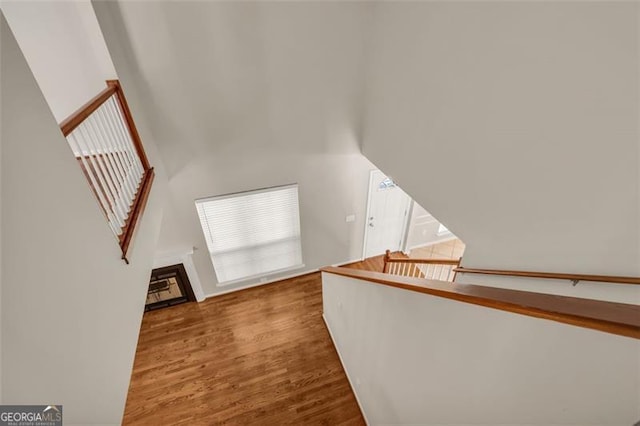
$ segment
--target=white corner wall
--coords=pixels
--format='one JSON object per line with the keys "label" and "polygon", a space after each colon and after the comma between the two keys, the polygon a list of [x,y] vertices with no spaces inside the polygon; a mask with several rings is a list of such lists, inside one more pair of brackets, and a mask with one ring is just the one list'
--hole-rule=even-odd
{"label": "white corner wall", "polygon": [[[130,253],[131,265],[126,265],[121,259],[120,248],[108,226],[10,30],[2,16],[1,29],[1,86],[2,90],[1,169],[2,300],[1,311],[3,404],[64,404],[65,424],[120,424],[124,408],[153,257],[161,220],[164,193],[161,178],[153,187]],[[154,148],[150,140],[144,140],[146,148]]]}
{"label": "white corner wall", "polygon": [[467,244],[463,265],[471,267],[640,276],[639,79],[638,2],[384,2],[376,4],[373,16],[367,80],[363,152],[374,163]]}
{"label": "white corner wall", "polygon": [[[205,294],[214,295],[257,284],[260,280],[251,280],[227,286],[218,286],[194,204],[197,198],[293,183],[299,183],[302,245],[304,269],[266,276],[271,281],[292,274],[301,274],[330,264],[361,260],[364,233],[369,173],[374,167],[359,151],[360,112],[364,29],[369,4],[253,2],[96,2],[94,8],[121,81],[131,80],[154,132],[169,175],[169,196],[157,251],[158,260],[168,254],[193,252],[193,261]],[[355,215],[355,222],[345,222],[348,215]]]}
{"label": "white corner wall", "polygon": [[106,88],[105,79],[117,79],[117,75],[109,55],[91,4],[90,0],[58,1],[36,1],[2,0],[0,5],[36,80],[57,122],[61,122],[84,104]]}
{"label": "white corner wall", "polygon": [[[0,168],[0,404],[3,404],[2,385],[2,314],[2,279],[3,275],[2,270],[2,264],[3,260],[2,251],[2,200],[2,174]],[[2,100],[3,96],[3,88],[0,80],[0,128],[2,125],[2,121],[3,113],[2,108],[3,104]],[[2,29],[5,25],[4,20],[0,12],[0,34],[2,33]],[[0,167],[2,163],[2,144],[0,138]],[[0,49],[2,45],[0,41]],[[2,134],[0,130],[0,137]]]}
{"label": "white corner wall", "polygon": [[[170,180],[171,202],[167,209],[158,246],[158,253],[167,252],[182,247],[185,251],[194,246],[193,259],[204,293],[209,296],[260,283],[259,279],[249,280],[232,285],[218,286],[216,277],[193,200],[209,196],[291,183],[299,183],[299,195],[303,260],[306,267],[299,270],[270,275],[266,278],[271,281],[285,276],[313,271],[324,266],[343,262],[361,260],[369,174],[373,167],[362,155],[266,155],[256,158],[248,154],[245,158],[223,156],[206,158],[193,162],[187,170]],[[346,215],[356,215],[356,222],[346,222]]]}
{"label": "white corner wall", "polygon": [[324,317],[359,401],[370,424],[471,425],[495,425],[499,424],[539,426],[561,425],[628,426],[640,420],[640,341],[559,323],[403,290],[331,274],[323,273],[323,295]]}

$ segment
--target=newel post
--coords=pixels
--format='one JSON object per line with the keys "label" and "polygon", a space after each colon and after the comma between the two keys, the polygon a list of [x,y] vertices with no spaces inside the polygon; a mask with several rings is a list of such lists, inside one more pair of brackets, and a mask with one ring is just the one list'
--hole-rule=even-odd
{"label": "newel post", "polygon": [[391,254],[390,250],[386,250],[384,257],[384,260],[383,273],[387,273],[388,271],[388,263],[391,256]]}

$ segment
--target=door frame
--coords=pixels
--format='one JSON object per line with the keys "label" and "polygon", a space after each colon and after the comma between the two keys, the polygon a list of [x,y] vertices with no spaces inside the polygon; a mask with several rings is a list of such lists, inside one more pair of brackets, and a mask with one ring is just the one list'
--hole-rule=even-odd
{"label": "door frame", "polygon": [[[371,202],[372,186],[375,172],[379,172],[385,174],[378,169],[371,169],[369,176],[369,184],[367,188],[367,205],[366,214],[364,222],[364,233],[362,251],[362,260],[366,259],[367,244],[369,231],[369,221],[371,206]],[[401,238],[399,246],[399,250],[404,250],[406,244],[410,212],[412,212],[414,200],[407,194],[409,201],[405,213],[401,234]]]}

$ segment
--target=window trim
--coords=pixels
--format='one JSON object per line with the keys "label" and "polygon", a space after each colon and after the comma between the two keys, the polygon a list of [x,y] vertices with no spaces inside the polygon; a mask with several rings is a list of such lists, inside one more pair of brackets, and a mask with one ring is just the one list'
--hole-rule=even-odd
{"label": "window trim", "polygon": [[300,263],[282,268],[277,269],[250,275],[230,280],[216,282],[216,287],[223,287],[253,280],[259,279],[261,284],[269,282],[269,277],[291,271],[302,269],[306,267],[303,259],[302,250],[302,232],[299,196],[299,187],[298,183],[279,185],[223,194],[195,199],[194,202],[203,237],[205,238],[206,248],[216,276],[216,280],[219,280],[218,274],[216,270],[213,258],[216,254],[231,253],[229,252],[246,250],[248,247],[239,248],[216,253],[212,253],[208,243],[207,233],[200,218],[199,205],[213,201],[217,201],[245,196],[277,191],[291,188],[295,188],[298,201],[297,207],[298,213],[298,237],[283,239],[278,241],[284,241],[288,239],[299,241],[300,257]]}

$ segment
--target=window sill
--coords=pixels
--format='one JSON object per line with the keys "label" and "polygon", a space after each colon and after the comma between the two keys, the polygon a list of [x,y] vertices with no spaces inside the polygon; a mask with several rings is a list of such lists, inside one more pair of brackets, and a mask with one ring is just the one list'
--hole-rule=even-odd
{"label": "window sill", "polygon": [[299,264],[294,266],[267,272],[267,273],[250,276],[233,280],[217,283],[215,287],[225,287],[241,283],[245,283],[251,280],[258,280],[257,283],[265,284],[283,279],[279,278],[269,279],[269,277],[274,275],[292,271],[304,268],[307,265],[303,264]]}

